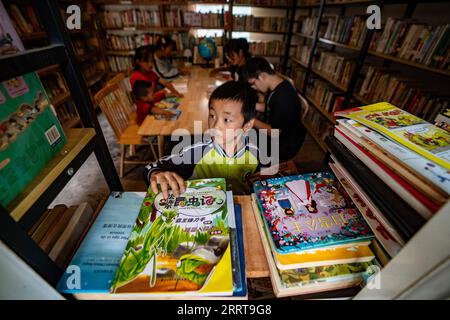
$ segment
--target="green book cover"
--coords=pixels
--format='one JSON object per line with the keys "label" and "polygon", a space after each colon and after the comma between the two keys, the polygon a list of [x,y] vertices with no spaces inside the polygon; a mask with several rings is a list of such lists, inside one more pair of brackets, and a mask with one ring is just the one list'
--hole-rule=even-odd
{"label": "green book cover", "polygon": [[63,130],[49,103],[48,98],[40,80],[34,71],[25,75],[10,79],[0,83],[0,204],[5,207],[9,204],[61,149],[66,142]]}

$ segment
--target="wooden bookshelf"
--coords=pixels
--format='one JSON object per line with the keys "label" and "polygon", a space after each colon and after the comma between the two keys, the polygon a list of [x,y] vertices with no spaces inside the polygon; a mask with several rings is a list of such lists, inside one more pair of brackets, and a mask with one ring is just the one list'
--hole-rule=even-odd
{"label": "wooden bookshelf", "polygon": [[25,42],[28,41],[38,41],[43,40],[47,38],[47,34],[46,33],[42,31],[43,32],[36,32],[25,34],[20,34],[19,36],[21,40]]}
{"label": "wooden bookshelf", "polygon": [[[353,0],[355,1],[347,0],[349,1],[331,2],[327,1],[325,5],[328,6],[348,5],[361,5],[371,3],[375,3],[378,1],[370,0]],[[304,8],[308,8],[319,7],[320,5],[320,0],[319,2],[315,4],[305,5],[300,5],[296,7],[300,9]]]}
{"label": "wooden bookshelf", "polygon": [[15,199],[7,208],[10,214],[15,221],[19,221],[33,204],[58,177],[66,170],[69,165],[81,151],[95,136],[95,131],[92,127],[85,129],[72,129],[66,131],[67,142],[62,151],[51,160],[47,165],[27,186]]}
{"label": "wooden bookshelf", "polygon": [[313,39],[315,37],[307,35],[302,33],[294,32],[293,31],[293,35],[294,35],[305,38],[309,39]]}
{"label": "wooden bookshelf", "polygon": [[316,101],[310,97],[306,96],[305,96],[309,103],[316,109],[326,118],[327,118],[331,123],[336,124],[336,121],[332,115],[321,107],[319,102]]}
{"label": "wooden bookshelf", "polygon": [[51,102],[54,107],[56,108],[60,105],[64,103],[70,99],[70,95],[68,92],[64,92],[54,97]]}
{"label": "wooden bookshelf", "polygon": [[348,45],[333,41],[323,38],[319,38],[319,40],[322,44],[323,43],[331,45],[338,47],[347,49],[356,51],[360,51],[361,49],[361,48]]}
{"label": "wooden bookshelf", "polygon": [[81,121],[79,117],[77,116],[69,120],[64,121],[62,124],[63,128],[66,130],[71,129],[75,127],[80,125]]}
{"label": "wooden bookshelf", "polygon": [[440,74],[446,76],[450,76],[450,71],[443,70],[431,67],[417,63],[399,58],[392,56],[380,53],[373,51],[368,51],[369,54],[375,56],[388,60],[405,65],[416,68],[435,73]]}
{"label": "wooden bookshelf", "polygon": [[89,87],[93,86],[95,84],[100,81],[103,77],[105,73],[103,70],[97,72],[93,75],[87,78],[86,79],[86,85]]}
{"label": "wooden bookshelf", "polygon": [[[104,28],[105,31],[126,31],[133,32],[137,31],[150,32],[160,31],[165,32],[176,31],[180,32],[184,31],[188,32],[190,28],[195,28],[193,27],[160,27],[154,26],[156,27],[132,27],[112,28]],[[216,29],[222,29],[220,28],[213,28]]]}
{"label": "wooden bookshelf", "polygon": [[305,63],[294,57],[290,57],[291,60],[297,64],[305,68],[308,68],[308,65]]}
{"label": "wooden bookshelf", "polygon": [[59,69],[59,65],[53,65],[46,67],[36,71],[39,77],[43,77],[50,74],[57,73]]}

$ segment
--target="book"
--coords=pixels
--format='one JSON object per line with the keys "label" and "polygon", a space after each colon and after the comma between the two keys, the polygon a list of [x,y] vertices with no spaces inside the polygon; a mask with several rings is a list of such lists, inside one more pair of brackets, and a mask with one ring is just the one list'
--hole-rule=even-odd
{"label": "book", "polygon": [[45,235],[41,241],[39,241],[39,246],[47,253],[49,253],[64,230],[67,226],[72,216],[76,210],[76,206],[71,206],[61,214],[57,216],[55,223],[51,225],[48,231]]}
{"label": "book", "polygon": [[48,210],[48,213],[42,216],[42,221],[40,218],[35,227],[33,227],[33,231],[30,234],[31,238],[37,243],[40,243],[50,229],[56,222],[59,217],[68,209],[67,206],[61,204],[55,206],[51,209]]}
{"label": "book", "polygon": [[[266,226],[261,215],[257,211],[253,211],[254,216],[260,230],[260,235],[269,268],[271,282],[276,297],[283,297],[328,291],[356,286],[362,283],[363,279],[363,275],[371,264],[370,262],[360,263],[347,265],[345,264],[339,265],[315,267],[302,269],[296,269],[281,271],[276,267],[269,243],[270,241],[266,235],[267,233]],[[326,269],[329,272],[320,272]]]}
{"label": "book", "polygon": [[168,198],[164,199],[162,193],[155,194],[150,188],[143,202],[111,287],[111,293],[120,294],[140,294],[162,296],[204,296],[231,296],[233,292],[231,255],[229,245],[230,240],[225,187],[225,179],[221,178],[186,181],[186,191],[177,198],[171,191]]}
{"label": "book", "polygon": [[236,252],[232,254],[232,257],[238,256],[238,264],[233,264],[233,269],[237,270],[232,274],[238,274],[240,279],[234,282],[239,282],[240,286],[234,288],[233,296],[240,296],[242,297],[247,296],[247,285],[245,257],[243,232],[242,211],[240,204],[235,204],[234,208],[236,227],[236,232],[235,230],[237,241]]}
{"label": "book", "polygon": [[[105,204],[99,213],[97,218],[79,247],[57,285],[57,289],[61,292],[66,293],[73,293],[80,298],[89,298],[89,295],[80,295],[84,293],[108,293],[118,265],[126,245],[146,192],[113,192],[109,196]],[[74,278],[73,274],[78,274],[80,278]]]}
{"label": "book", "polygon": [[155,104],[156,107],[163,109],[171,110],[175,110],[180,104],[181,100],[181,98],[175,97],[167,97],[169,98],[164,98],[164,99],[156,103]]}
{"label": "book", "polygon": [[331,172],[319,172],[286,177],[276,178],[254,183],[254,188],[260,210],[271,236],[275,251],[281,254],[326,247],[339,246],[347,247],[353,246],[357,243],[368,243],[373,238],[373,234],[363,218]]}
{"label": "book", "polygon": [[[277,269],[282,270],[289,270],[299,268],[304,268],[322,266],[334,264],[338,264],[362,262],[370,262],[374,257],[373,253],[370,250],[367,245],[356,245],[352,247],[340,247],[306,250],[304,251],[285,254],[279,254],[274,248],[271,241],[269,244]],[[256,194],[252,194],[252,207],[254,211],[260,213],[255,195]],[[270,237],[268,233],[266,232],[266,237]],[[265,227],[264,231],[268,231]]]}
{"label": "book", "polygon": [[[298,174],[297,168],[295,164],[292,160],[278,164],[262,170],[246,177],[247,183],[251,189],[255,181],[259,181],[277,177],[288,176]],[[263,173],[271,173],[276,171],[276,173],[268,175]]]}
{"label": "book", "polygon": [[434,121],[435,125],[447,131],[448,132],[450,132],[450,108],[447,108],[447,109],[437,115]]}
{"label": "book", "polygon": [[66,143],[66,139],[62,127],[49,104],[49,100],[43,87],[36,73],[32,72],[21,76],[4,81],[0,85],[0,204],[6,208],[14,199],[45,166],[55,155],[59,153]]}
{"label": "book", "polygon": [[173,121],[177,120],[180,116],[181,114],[181,110],[172,110],[168,109],[169,111],[173,113],[173,115],[172,116],[168,116],[161,114],[155,114],[154,116],[156,120],[166,120]]}
{"label": "book", "polygon": [[426,219],[430,218],[432,214],[438,210],[440,206],[424,196],[423,194],[414,188],[367,151],[365,150],[348,136],[337,128],[335,129],[335,137],[342,143],[354,154],[373,172],[388,186],[416,211]]}
{"label": "book", "polygon": [[338,119],[339,125],[349,129],[370,141],[371,151],[373,150],[373,146],[377,147],[387,154],[393,160],[389,162],[389,165],[397,167],[396,164],[403,166],[410,170],[415,175],[422,179],[422,184],[427,184],[434,188],[441,197],[447,197],[450,192],[450,173],[444,168],[431,162],[426,158],[396,142],[357,122],[352,120]]}
{"label": "book", "polygon": [[450,133],[427,122],[386,102],[379,103],[366,106],[338,112],[335,116],[349,118],[361,123],[399,143],[407,147],[448,170],[450,170]]}

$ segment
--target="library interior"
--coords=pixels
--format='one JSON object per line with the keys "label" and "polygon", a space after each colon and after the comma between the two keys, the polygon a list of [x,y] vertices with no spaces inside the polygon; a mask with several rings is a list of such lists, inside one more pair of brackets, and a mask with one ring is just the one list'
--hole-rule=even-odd
{"label": "library interior", "polygon": [[272,300],[450,300],[450,39],[450,0],[0,0],[0,269],[0,300],[157,300],[161,299]]}

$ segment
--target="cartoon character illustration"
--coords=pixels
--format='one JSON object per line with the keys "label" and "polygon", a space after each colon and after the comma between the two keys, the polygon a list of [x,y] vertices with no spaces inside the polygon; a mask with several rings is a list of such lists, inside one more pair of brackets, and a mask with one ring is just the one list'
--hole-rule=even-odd
{"label": "cartoon character illustration", "polygon": [[317,205],[317,204],[315,200],[311,200],[311,203],[306,205],[305,206],[308,211],[309,212],[314,214],[318,212]]}
{"label": "cartoon character illustration", "polygon": [[426,149],[430,150],[450,144],[450,139],[444,135],[438,132],[436,132],[430,137],[426,136],[422,134],[417,134],[409,132],[405,132],[404,135],[408,140]]}
{"label": "cartoon character illustration", "polygon": [[0,25],[0,55],[14,54],[20,51],[19,50],[13,43],[13,40],[11,35],[4,30],[1,24]]}

